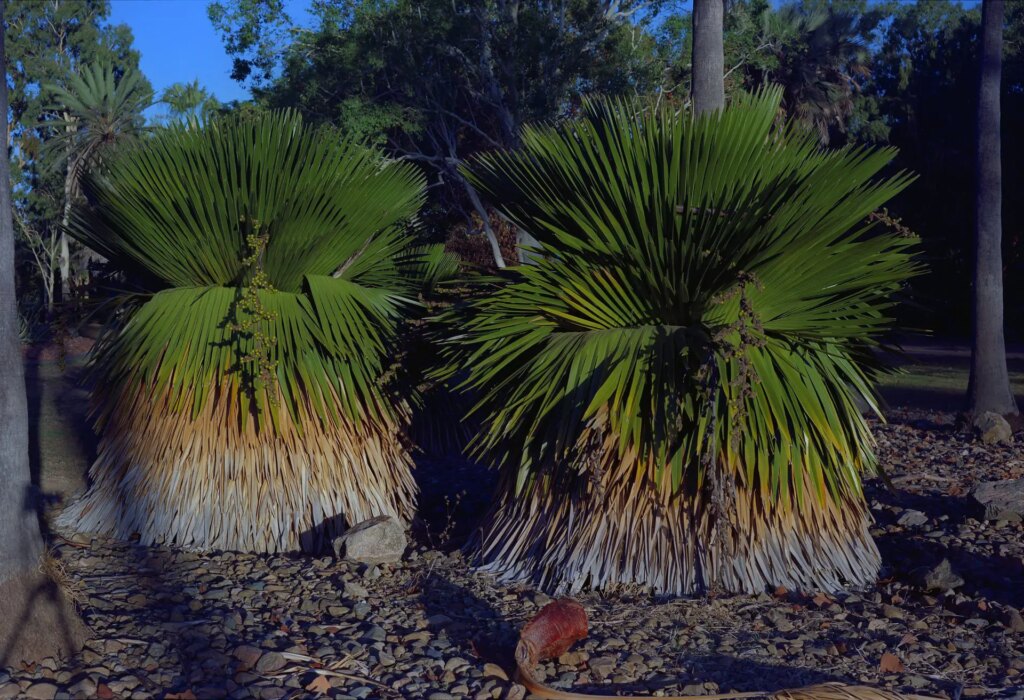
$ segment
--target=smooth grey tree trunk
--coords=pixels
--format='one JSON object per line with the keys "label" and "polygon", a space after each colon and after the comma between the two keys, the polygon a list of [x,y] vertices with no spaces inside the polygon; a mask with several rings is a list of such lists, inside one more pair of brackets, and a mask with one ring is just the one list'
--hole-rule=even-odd
{"label": "smooth grey tree trunk", "polygon": [[724,78],[724,48],[723,44],[724,0],[694,0],[693,12],[692,87],[692,102],[694,114],[700,114],[723,109],[725,105]]}
{"label": "smooth grey tree trunk", "polygon": [[969,409],[974,416],[989,411],[1004,415],[1018,412],[1009,381],[1004,334],[1003,270],[1001,252],[1002,227],[1000,101],[1004,0],[983,0],[980,46],[980,73],[977,114],[976,189],[976,256],[974,280],[974,316],[972,362],[968,393]]}
{"label": "smooth grey tree trunk", "polygon": [[[0,534],[0,582],[37,569],[43,548],[29,463],[28,418],[24,370],[19,338],[15,283],[14,252],[14,233],[11,203],[11,189],[9,159],[5,155],[0,161]],[[6,80],[0,84],[0,112],[3,116],[4,141],[6,144],[8,104]],[[3,31],[0,32],[0,66],[6,67]],[[0,31],[3,27],[4,1],[0,0]]]}

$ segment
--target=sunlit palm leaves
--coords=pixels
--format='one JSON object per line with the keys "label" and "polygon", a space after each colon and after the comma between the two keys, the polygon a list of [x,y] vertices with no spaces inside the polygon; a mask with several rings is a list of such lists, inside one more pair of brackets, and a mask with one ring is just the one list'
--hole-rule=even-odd
{"label": "sunlit palm leaves", "polygon": [[540,257],[466,310],[456,348],[457,363],[469,369],[465,386],[481,398],[476,410],[486,422],[475,448],[502,467],[503,491],[480,540],[481,555],[493,568],[511,576],[529,576],[555,588],[640,582],[674,594],[716,587],[751,591],[770,585],[835,588],[873,578],[879,558],[868,532],[858,472],[873,465],[871,438],[856,402],[872,403],[870,349],[888,325],[893,293],[917,270],[909,255],[913,240],[872,232],[864,218],[908,184],[908,176],[876,178],[893,156],[892,150],[821,151],[813,135],[773,127],[780,96],[773,90],[701,120],[628,102],[592,102],[580,122],[526,130],[523,150],[482,156],[472,167],[472,177],[509,218],[540,241]]}
{"label": "sunlit palm leaves", "polygon": [[408,268],[430,264],[407,253],[407,226],[423,199],[423,177],[410,165],[385,162],[378,154],[328,132],[308,128],[292,113],[279,113],[248,119],[211,121],[201,129],[174,126],[111,162],[103,175],[87,176],[83,189],[90,204],[76,211],[70,229],[80,240],[137,275],[144,274],[155,291],[129,319],[100,345],[94,358],[98,423],[104,432],[90,493],[63,516],[72,525],[194,546],[275,551],[315,545],[330,531],[380,513],[410,519],[415,491],[398,431],[407,411],[384,379],[399,323],[415,299]]}

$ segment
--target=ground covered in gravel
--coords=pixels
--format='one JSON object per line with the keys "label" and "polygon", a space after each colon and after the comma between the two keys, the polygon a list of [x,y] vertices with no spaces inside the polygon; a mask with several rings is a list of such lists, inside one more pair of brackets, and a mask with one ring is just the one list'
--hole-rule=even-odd
{"label": "ground covered in gravel", "polygon": [[[441,698],[525,698],[526,689],[510,680],[511,652],[520,626],[550,599],[528,586],[504,586],[471,571],[455,548],[488,499],[475,468],[462,464],[449,470],[423,470],[425,524],[408,559],[400,565],[367,567],[333,559],[224,553],[207,555],[100,540],[56,540],[55,555],[95,637],[78,656],[0,673],[0,697],[203,698],[228,697]],[[1024,447],[983,447],[948,414],[894,410],[887,425],[876,425],[880,454],[895,491],[872,479],[867,490],[886,567],[876,587],[832,598],[781,591],[750,596],[660,602],[642,595],[582,596],[591,622],[590,638],[541,670],[554,687],[614,696],[626,692],[656,696],[774,689],[830,681],[876,684],[899,690],[955,698],[1024,698],[1024,526],[1021,522],[983,521],[967,496],[976,482],[1024,476]],[[946,559],[938,574],[956,585],[949,594],[927,589],[928,574]]]}

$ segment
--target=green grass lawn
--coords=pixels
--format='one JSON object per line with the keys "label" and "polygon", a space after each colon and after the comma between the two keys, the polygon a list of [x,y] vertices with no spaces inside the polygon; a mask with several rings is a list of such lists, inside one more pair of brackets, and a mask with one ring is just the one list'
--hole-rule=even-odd
{"label": "green grass lawn", "polygon": [[[899,372],[886,377],[879,383],[883,389],[895,388],[904,389],[931,389],[951,392],[966,393],[970,370],[966,367],[941,366],[932,364],[910,364],[902,367]],[[1024,372],[1010,372],[1011,383],[1016,394],[1024,394]]]}
{"label": "green grass lawn", "polygon": [[[879,385],[880,393],[890,405],[932,409],[958,411],[964,408],[970,372],[970,348],[963,345],[952,345],[933,342],[925,344],[904,346],[906,356],[896,360],[898,371],[883,378]],[[1018,352],[1011,352],[1008,361],[1011,384],[1020,404],[1024,407],[1024,355]]]}

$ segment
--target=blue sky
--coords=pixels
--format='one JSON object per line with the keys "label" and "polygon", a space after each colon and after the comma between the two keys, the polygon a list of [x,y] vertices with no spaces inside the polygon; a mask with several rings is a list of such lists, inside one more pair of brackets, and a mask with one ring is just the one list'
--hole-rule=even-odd
{"label": "blue sky", "polygon": [[[158,95],[168,86],[176,82],[187,82],[196,79],[222,101],[248,98],[248,94],[239,84],[230,79],[232,60],[225,52],[220,36],[213,28],[206,14],[207,0],[111,0],[110,24],[126,24],[132,28],[135,46],[141,53],[141,69],[150,81]],[[308,0],[289,0],[286,4],[292,17],[301,16],[308,5]]]}

